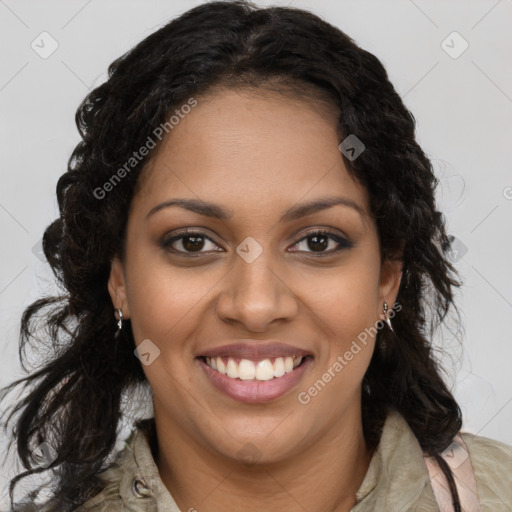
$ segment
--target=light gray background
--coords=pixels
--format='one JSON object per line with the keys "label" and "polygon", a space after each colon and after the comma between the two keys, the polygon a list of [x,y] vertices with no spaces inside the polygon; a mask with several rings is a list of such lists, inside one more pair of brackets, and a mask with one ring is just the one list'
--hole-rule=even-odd
{"label": "light gray background", "polygon": [[[442,330],[435,341],[447,351],[442,360],[464,414],[464,430],[512,444],[512,380],[509,367],[512,360],[512,340],[509,321],[512,315],[512,170],[512,86],[510,21],[512,17],[512,1],[340,0],[297,0],[272,3],[308,8],[340,28],[383,62],[395,87],[417,119],[418,140],[432,161],[442,184],[437,198],[447,218],[448,232],[457,238],[457,266],[465,283],[457,299],[462,312],[465,332],[462,350],[453,336],[453,327]],[[21,376],[17,352],[17,334],[22,311],[31,301],[54,290],[50,268],[37,257],[37,246],[45,228],[57,215],[55,188],[58,177],[65,171],[67,160],[79,138],[74,121],[75,110],[86,94],[105,79],[108,64],[170,19],[201,2],[193,1],[46,1],[0,0],[0,39],[3,50],[0,72],[1,145],[0,226],[2,235],[0,277],[0,321],[2,337],[0,348],[0,387]],[[0,507],[6,508],[6,479],[21,469],[7,458],[0,472]],[[50,49],[50,40],[40,35],[45,30],[59,44],[56,52],[44,59],[31,48],[32,42]],[[0,450],[5,448],[6,439],[0,440]],[[469,46],[460,56],[466,40]]]}

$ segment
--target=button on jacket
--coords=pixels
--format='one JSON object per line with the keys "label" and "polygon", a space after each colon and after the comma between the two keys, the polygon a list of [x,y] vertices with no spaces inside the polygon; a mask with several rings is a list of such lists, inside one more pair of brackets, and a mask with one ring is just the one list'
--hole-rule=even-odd
{"label": "button on jacket", "polygon": [[[420,445],[404,418],[395,410],[387,415],[378,447],[373,455],[365,477],[356,495],[356,504],[351,508],[351,512],[435,512],[439,511],[430,481],[428,472]],[[146,428],[135,428],[125,443],[125,447],[119,453],[113,466],[100,475],[105,483],[103,490],[80,507],[78,512],[189,512],[195,510],[192,506],[186,510],[180,510],[160,478],[152,453]],[[512,512],[512,446],[488,438],[467,433],[460,433],[468,448],[476,480],[481,512]]]}

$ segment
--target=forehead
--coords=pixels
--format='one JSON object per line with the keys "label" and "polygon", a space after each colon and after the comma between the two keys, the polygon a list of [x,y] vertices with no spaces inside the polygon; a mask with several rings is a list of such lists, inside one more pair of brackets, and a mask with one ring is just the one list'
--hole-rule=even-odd
{"label": "forehead", "polygon": [[281,204],[285,207],[301,201],[338,193],[357,201],[368,212],[367,190],[348,173],[338,146],[340,142],[337,127],[337,115],[324,104],[268,91],[242,91],[229,89],[197,97],[197,105],[181,118],[165,137],[144,170],[137,201],[148,204],[176,197],[195,197],[237,207],[269,208]]}

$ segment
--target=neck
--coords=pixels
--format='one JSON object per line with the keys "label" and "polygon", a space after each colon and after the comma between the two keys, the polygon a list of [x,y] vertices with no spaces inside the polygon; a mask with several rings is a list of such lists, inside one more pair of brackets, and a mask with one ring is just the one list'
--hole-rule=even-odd
{"label": "neck", "polygon": [[201,446],[185,431],[158,420],[158,414],[155,408],[158,443],[156,462],[162,480],[181,510],[200,510],[204,512],[223,510],[243,510],[247,512],[276,511],[347,512],[356,504],[355,495],[366,474],[372,454],[364,439],[360,411],[349,411],[318,441],[294,456],[277,462],[249,465],[220,455]]}

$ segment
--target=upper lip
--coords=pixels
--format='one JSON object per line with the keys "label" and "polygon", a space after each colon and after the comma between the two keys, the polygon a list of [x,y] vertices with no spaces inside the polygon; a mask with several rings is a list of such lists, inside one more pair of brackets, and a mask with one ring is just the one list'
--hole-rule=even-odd
{"label": "upper lip", "polygon": [[254,359],[258,360],[267,358],[280,357],[293,357],[297,356],[304,357],[312,354],[307,350],[294,346],[276,341],[266,341],[246,339],[242,341],[213,348],[201,352],[200,357],[233,357],[243,359]]}

